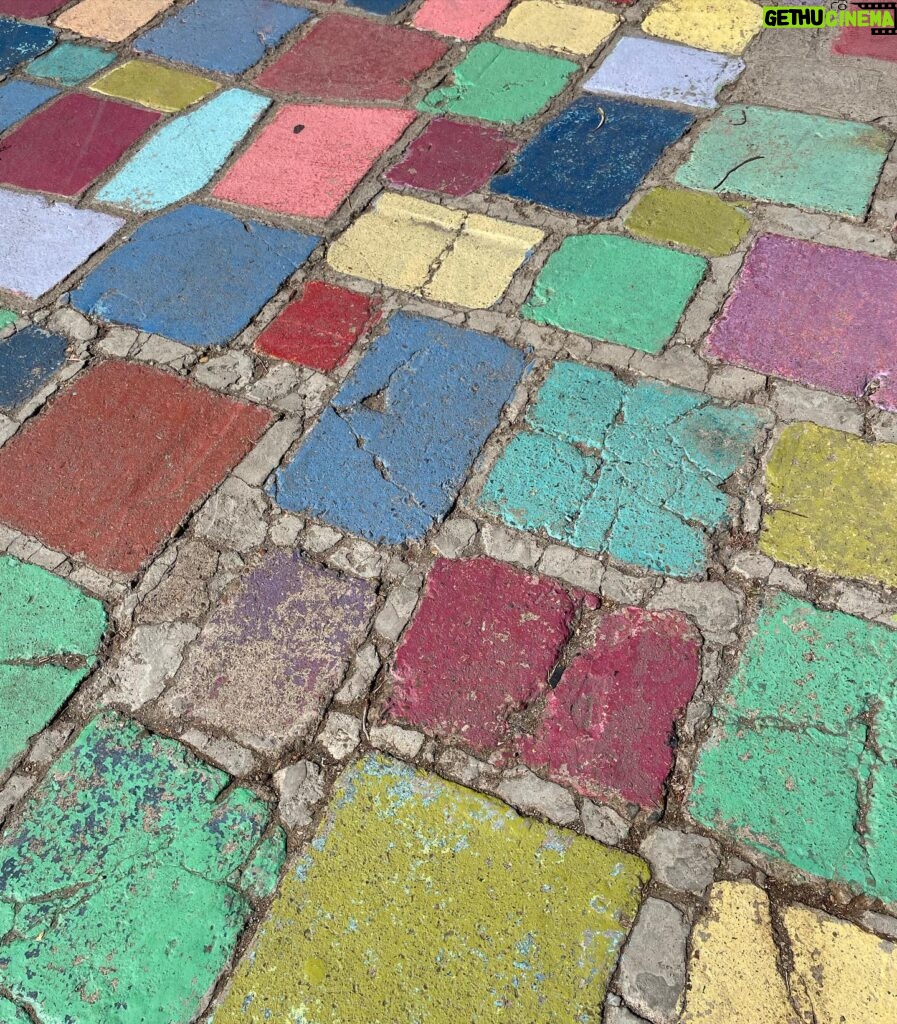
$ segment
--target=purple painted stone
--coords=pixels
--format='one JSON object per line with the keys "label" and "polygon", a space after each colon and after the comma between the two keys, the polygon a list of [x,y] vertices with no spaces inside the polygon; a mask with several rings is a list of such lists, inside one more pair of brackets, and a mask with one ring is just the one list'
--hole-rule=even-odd
{"label": "purple painted stone", "polygon": [[872,403],[886,410],[897,410],[897,306],[893,303],[897,288],[897,263],[884,257],[769,234],[759,237],[747,257],[733,293],[708,338],[708,348],[714,356],[760,371],[853,397],[867,396]]}
{"label": "purple painted stone", "polygon": [[279,754],[311,733],[345,673],[353,647],[364,633],[375,603],[375,592],[369,583],[344,577],[304,561],[298,553],[279,551],[267,557],[215,611],[188,654],[164,702],[166,711],[201,727],[210,726],[261,752]]}

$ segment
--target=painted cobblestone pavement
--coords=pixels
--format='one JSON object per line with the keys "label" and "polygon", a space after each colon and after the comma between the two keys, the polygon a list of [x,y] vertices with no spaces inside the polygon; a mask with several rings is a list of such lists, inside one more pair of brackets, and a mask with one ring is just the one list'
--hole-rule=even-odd
{"label": "painted cobblestone pavement", "polygon": [[851,25],[795,31],[768,28],[751,0],[0,0],[0,1024],[362,1023],[500,1021],[519,1024],[889,1024],[897,1018],[897,607],[895,329],[897,238],[897,38]]}

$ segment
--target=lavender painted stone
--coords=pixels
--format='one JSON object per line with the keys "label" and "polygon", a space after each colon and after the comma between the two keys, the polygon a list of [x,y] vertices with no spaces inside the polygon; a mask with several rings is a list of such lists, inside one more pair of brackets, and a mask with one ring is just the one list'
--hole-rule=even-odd
{"label": "lavender painted stone", "polygon": [[0,287],[35,300],[64,279],[110,239],[125,222],[120,218],[84,209],[78,209],[61,202],[50,204],[42,197],[0,189],[0,222],[3,242],[0,246]]}
{"label": "lavender painted stone", "polygon": [[746,67],[742,60],[681,45],[649,39],[622,37],[595,73],[584,83],[584,90],[591,92],[677,103],[702,108],[717,107],[716,95],[726,85],[735,81]]}
{"label": "lavender painted stone", "polygon": [[170,714],[197,725],[220,729],[238,741],[266,753],[280,754],[312,731],[345,673],[352,649],[362,637],[375,605],[375,590],[365,581],[350,579],[306,562],[298,553],[279,551],[264,560],[213,614],[187,656],[163,703]]}

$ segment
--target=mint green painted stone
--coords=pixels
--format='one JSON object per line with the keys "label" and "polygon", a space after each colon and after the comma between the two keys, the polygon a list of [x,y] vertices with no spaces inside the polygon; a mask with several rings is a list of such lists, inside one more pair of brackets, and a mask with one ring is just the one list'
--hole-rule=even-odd
{"label": "mint green painted stone", "polygon": [[602,234],[568,237],[546,263],[522,312],[528,319],[594,338],[652,353],[658,353],[673,334],[685,308],[707,269],[707,261],[701,257],[618,236]]}
{"label": "mint green painted stone", "polygon": [[792,597],[779,594],[764,607],[727,692],[716,712],[713,732],[698,758],[690,804],[694,818],[811,874],[846,883],[888,901],[897,900],[897,774],[893,762],[897,755],[897,631],[838,612],[822,611]]}
{"label": "mint green painted stone", "polygon": [[[0,1024],[34,1024],[28,1016],[11,1002],[0,995]],[[2,936],[2,930],[0,930],[0,936]]]}
{"label": "mint green painted stone", "polygon": [[67,42],[60,42],[48,53],[33,60],[27,67],[28,74],[36,78],[54,81],[67,86],[74,86],[89,78],[112,63],[116,58],[116,54],[104,51],[95,47]]}
{"label": "mint green painted stone", "polygon": [[5,309],[0,309],[0,330],[14,323],[17,319],[17,315],[15,312]]}
{"label": "mint green painted stone", "polygon": [[259,844],[251,861],[243,872],[240,881],[240,888],[258,901],[268,898],[276,888],[287,853],[286,835],[283,829],[277,826]]}
{"label": "mint green painted stone", "polygon": [[247,789],[231,788],[229,776],[198,761],[178,742],[152,735],[116,713],[107,712],[92,720],[56,762],[21,814],[0,838],[0,923],[14,913],[13,931],[0,943],[0,983],[16,1004],[47,1024],[186,1024],[194,1018],[200,1002],[226,964],[252,909],[238,882],[268,825],[269,807]]}
{"label": "mint green painted stone", "polygon": [[102,603],[86,595],[66,581],[41,568],[0,555],[0,777],[25,750],[31,737],[45,727],[95,664],[95,657],[107,625],[106,615]]}
{"label": "mint green painted stone", "polygon": [[518,123],[534,116],[565,88],[571,75],[579,70],[578,65],[568,60],[529,51],[513,49],[484,41],[474,46],[453,72],[454,84],[433,89],[420,103],[419,109],[432,112],[447,113],[499,123]]}
{"label": "mint green painted stone", "polygon": [[892,142],[890,134],[865,124],[758,106],[730,106],[717,113],[701,132],[686,163],[677,172],[674,179],[682,185],[817,210],[864,218]]}

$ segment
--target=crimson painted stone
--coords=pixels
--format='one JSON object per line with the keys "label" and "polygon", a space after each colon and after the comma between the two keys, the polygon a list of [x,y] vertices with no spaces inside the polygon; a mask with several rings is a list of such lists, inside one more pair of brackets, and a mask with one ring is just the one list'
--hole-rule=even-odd
{"label": "crimson painted stone", "polygon": [[763,235],[757,240],[746,259],[735,289],[709,336],[709,351],[719,358],[761,371],[854,397],[866,396],[876,405],[887,410],[897,410],[897,351],[894,340],[897,335],[897,307],[893,304],[897,288],[897,263],[882,257],[775,235]]}
{"label": "crimson painted stone", "polygon": [[373,585],[305,562],[298,553],[279,550],[265,559],[215,611],[188,654],[164,702],[165,710],[182,720],[222,730],[255,749],[277,754],[306,737],[318,722],[345,673],[352,648],[364,633],[376,600]]}
{"label": "crimson painted stone", "polygon": [[90,370],[61,393],[40,416],[32,420],[0,450],[0,521],[39,539],[52,548],[82,558],[103,570],[135,573],[194,507],[252,447],[270,422],[270,413],[258,407],[220,396],[153,368],[109,361]]}
{"label": "crimson painted stone", "polygon": [[889,34],[874,35],[869,27],[851,26],[843,26],[832,44],[832,51],[836,54],[854,57],[866,57],[897,62],[897,35]]}
{"label": "crimson painted stone", "polygon": [[517,148],[517,144],[506,136],[500,129],[491,126],[467,124],[446,118],[437,118],[432,121],[418,138],[409,146],[404,158],[387,173],[386,178],[394,184],[408,186],[453,196],[464,196],[483,186]]}
{"label": "crimson painted stone", "polygon": [[36,18],[46,16],[54,12],[64,5],[64,0],[0,0],[0,13],[20,18]]}
{"label": "crimson painted stone", "polygon": [[448,48],[446,43],[414,30],[341,14],[323,17],[308,33],[289,48],[255,79],[257,85],[276,92],[324,98],[366,100],[401,100],[409,94],[415,79],[443,56]]}
{"label": "crimson painted stone", "polygon": [[85,94],[72,93],[62,97],[29,118],[6,137],[0,150],[0,182],[25,188],[69,196],[77,195],[97,179],[161,117],[160,113]]}
{"label": "crimson painted stone", "polygon": [[257,339],[256,346],[262,353],[325,372],[332,370],[342,363],[355,342],[380,318],[380,299],[319,281],[312,281],[306,284],[300,297],[288,305]]}

